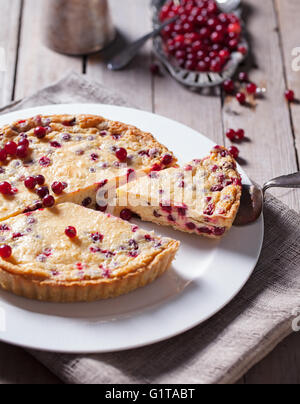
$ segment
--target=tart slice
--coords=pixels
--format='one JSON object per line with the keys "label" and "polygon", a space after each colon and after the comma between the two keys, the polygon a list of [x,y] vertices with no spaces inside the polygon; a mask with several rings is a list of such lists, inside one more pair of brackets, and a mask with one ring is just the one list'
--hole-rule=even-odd
{"label": "tart slice", "polygon": [[179,247],[179,242],[171,239],[157,236],[118,218],[70,203],[65,203],[49,209],[32,212],[8,219],[0,225],[0,284],[3,289],[28,298],[54,302],[65,302],[88,301],[115,297],[127,293],[152,282],[169,268]]}
{"label": "tart slice", "polygon": [[55,203],[72,202],[91,208],[96,208],[96,192],[100,189],[104,191],[108,189],[117,187],[121,182],[125,183],[128,177],[133,177],[136,171],[149,172],[153,169],[163,169],[174,165],[176,160],[172,153],[165,147],[155,140],[151,134],[143,132],[135,127],[118,122],[111,121],[99,116],[87,115],[70,116],[66,115],[57,115],[53,116],[40,116],[17,122],[0,129],[0,221],[23,212],[34,210],[43,207],[52,207]]}
{"label": "tart slice", "polygon": [[114,214],[124,217],[130,217],[130,211],[140,216],[142,220],[149,221],[161,225],[174,227],[175,229],[212,238],[220,238],[231,228],[239,208],[241,195],[241,178],[237,170],[235,161],[228,151],[220,146],[215,146],[210,155],[202,160],[195,160],[182,168],[172,168],[159,172],[154,172],[122,187],[117,190],[117,206]]}

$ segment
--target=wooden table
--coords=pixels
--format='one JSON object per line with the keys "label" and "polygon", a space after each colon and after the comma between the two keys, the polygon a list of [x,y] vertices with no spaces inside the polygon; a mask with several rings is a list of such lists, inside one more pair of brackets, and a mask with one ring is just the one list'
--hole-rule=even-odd
{"label": "wooden table", "polygon": [[[179,86],[168,77],[153,77],[150,73],[149,68],[152,58],[150,42],[130,67],[124,71],[116,73],[107,71],[102,55],[80,58],[75,58],[59,55],[47,49],[42,45],[40,37],[40,27],[47,16],[42,13],[43,1],[31,0],[12,0],[1,2],[2,9],[0,15],[0,46],[6,49],[7,71],[0,73],[0,106],[29,95],[60,78],[69,70],[85,73],[91,78],[99,80],[109,87],[125,94],[130,101],[140,108],[170,117],[190,126],[211,138],[217,143],[227,143],[223,133],[229,127],[245,129],[249,140],[240,146],[246,170],[253,179],[261,184],[265,181],[278,175],[299,171],[300,131],[300,103],[288,105],[283,97],[286,88],[293,88],[300,98],[300,71],[294,71],[297,66],[296,55],[292,56],[292,51],[300,46],[299,32],[300,10],[299,0],[244,0],[254,57],[244,68],[250,70],[251,79],[260,85],[267,88],[265,99],[258,101],[256,108],[240,107],[233,97],[224,97],[217,91],[209,95],[194,94]],[[300,355],[299,351],[300,335],[294,334],[281,344],[272,354],[244,376],[240,383],[300,383]],[[0,343],[0,382],[35,382],[54,383],[58,380],[27,354],[16,348]],[[114,19],[121,33],[130,39],[145,33],[150,27],[149,0],[110,0]],[[280,199],[296,210],[300,212],[300,192],[296,191],[274,192]],[[13,362],[16,354],[21,355],[17,365]]]}

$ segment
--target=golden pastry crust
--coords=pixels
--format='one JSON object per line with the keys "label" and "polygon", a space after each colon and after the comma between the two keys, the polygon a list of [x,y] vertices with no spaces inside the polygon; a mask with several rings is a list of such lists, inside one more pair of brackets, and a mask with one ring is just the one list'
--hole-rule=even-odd
{"label": "golden pastry crust", "polygon": [[[33,210],[41,206],[41,200],[33,190],[28,190],[24,184],[25,178],[42,174],[46,180],[45,184],[55,198],[55,203],[74,202],[96,209],[96,193],[99,188],[108,189],[117,186],[121,183],[126,183],[128,176],[140,171],[148,173],[155,167],[159,166],[163,169],[175,165],[177,160],[167,148],[156,141],[152,135],[142,131],[133,126],[108,120],[100,116],[88,115],[51,115],[49,116],[39,116],[16,122],[0,129],[0,149],[4,148],[7,142],[18,142],[26,136],[29,142],[28,154],[21,158],[9,155],[6,160],[0,162],[0,183],[6,181],[12,186],[13,192],[9,195],[4,196],[0,193],[0,221],[27,211]],[[66,187],[61,195],[54,195],[50,187],[55,181],[64,183]],[[128,157],[121,161],[117,156],[118,148],[125,148]],[[40,139],[35,132],[39,127],[46,136]]]}
{"label": "golden pastry crust", "polygon": [[125,207],[131,210],[144,220],[153,222],[160,225],[171,226],[178,230],[189,233],[193,233],[211,238],[220,238],[231,228],[239,208],[242,189],[241,178],[236,167],[236,163],[231,155],[224,147],[216,146],[208,157],[201,160],[195,160],[181,168],[172,168],[145,176],[118,189],[117,194],[118,206],[114,209],[114,214],[119,215]]}
{"label": "golden pastry crust", "polygon": [[[0,259],[0,285],[4,289],[27,298],[53,302],[65,302],[90,301],[115,297],[128,293],[153,281],[167,270],[174,259],[180,242],[150,234],[137,227],[112,216],[81,207],[75,204],[65,203],[51,209],[33,212],[9,219],[1,228],[2,242],[10,244],[12,251],[12,256],[6,260]],[[75,222],[77,237],[71,240],[64,234],[64,229]]]}

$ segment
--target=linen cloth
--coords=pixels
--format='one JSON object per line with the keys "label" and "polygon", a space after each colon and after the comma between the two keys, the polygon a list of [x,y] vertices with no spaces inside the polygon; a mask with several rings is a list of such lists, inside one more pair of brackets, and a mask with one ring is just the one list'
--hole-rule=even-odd
{"label": "linen cloth", "polygon": [[[102,383],[148,383],[198,383],[202,384],[233,383],[270,352],[286,337],[293,332],[292,323],[300,309],[300,216],[268,194],[265,206],[265,240],[260,260],[251,279],[235,299],[223,310],[205,323],[177,337],[151,346],[118,353],[87,355],[68,355],[34,351],[29,352],[47,367],[65,383],[93,384]],[[90,81],[78,74],[71,72],[61,81],[21,101],[4,108],[0,112],[4,113],[29,107],[60,103],[101,103],[128,106],[126,99],[95,82]]]}

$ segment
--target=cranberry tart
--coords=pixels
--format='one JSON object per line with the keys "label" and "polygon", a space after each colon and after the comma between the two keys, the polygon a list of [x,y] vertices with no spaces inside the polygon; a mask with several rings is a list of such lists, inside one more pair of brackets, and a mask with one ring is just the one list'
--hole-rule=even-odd
{"label": "cranberry tart", "polygon": [[179,247],[179,242],[168,238],[163,238],[147,232],[134,225],[105,213],[98,212],[70,203],[64,203],[48,209],[43,209],[10,218],[0,225],[1,242],[0,255],[0,284],[2,288],[24,297],[46,301],[59,302],[91,301],[119,296],[148,284],[164,273],[170,266]]}
{"label": "cranberry tart", "polygon": [[142,220],[166,226],[171,226],[178,230],[205,236],[211,238],[220,238],[231,228],[239,208],[242,188],[241,183],[241,178],[237,170],[234,158],[224,147],[216,146],[211,152],[209,156],[201,160],[195,160],[182,168],[171,168],[158,172],[153,172],[119,188],[117,192],[117,206],[114,214],[125,217],[130,211],[140,216]]}
{"label": "cranberry tart", "polygon": [[96,194],[99,189],[106,190],[124,183],[137,172],[142,171],[147,173],[154,169],[162,169],[170,167],[176,164],[176,159],[168,149],[156,141],[151,134],[143,132],[136,128],[119,122],[114,122],[99,116],[87,115],[72,116],[68,115],[56,115],[52,116],[39,116],[18,122],[0,129],[0,221],[24,212],[32,211],[44,207],[52,207],[55,203],[71,202],[92,208],[96,208]]}

